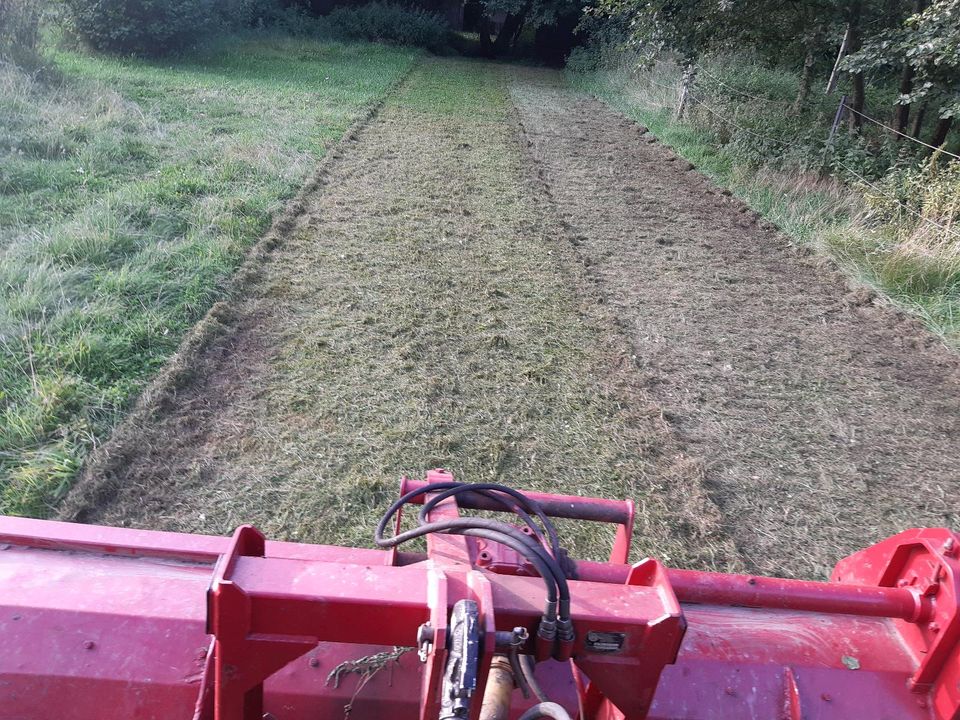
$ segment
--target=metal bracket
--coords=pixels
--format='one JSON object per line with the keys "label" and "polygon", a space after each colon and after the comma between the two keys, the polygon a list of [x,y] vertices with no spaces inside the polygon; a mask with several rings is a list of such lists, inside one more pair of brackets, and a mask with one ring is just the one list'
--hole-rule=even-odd
{"label": "metal bracket", "polygon": [[440,720],[458,720],[469,716],[471,702],[476,691],[479,671],[480,629],[478,604],[472,600],[459,600],[454,606],[451,614],[448,645],[447,662],[442,687]]}

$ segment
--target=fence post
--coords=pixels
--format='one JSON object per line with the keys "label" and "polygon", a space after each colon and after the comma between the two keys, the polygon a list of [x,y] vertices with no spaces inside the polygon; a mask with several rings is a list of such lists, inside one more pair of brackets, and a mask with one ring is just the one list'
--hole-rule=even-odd
{"label": "fence post", "polygon": [[828,138],[828,147],[832,146],[836,132],[842,120],[846,106],[846,102],[847,96],[842,94]]}
{"label": "fence post", "polygon": [[827,143],[824,150],[821,166],[826,164],[828,154],[833,146],[835,136],[845,113],[847,95],[842,95],[830,130]]}
{"label": "fence post", "polygon": [[689,90],[694,81],[696,72],[695,66],[691,64],[686,67],[683,75],[675,118],[680,119],[683,115],[689,96]]}
{"label": "fence post", "polygon": [[849,42],[851,30],[850,25],[848,24],[832,71],[826,89],[826,94],[831,94],[836,88],[839,76],[839,66],[845,55]]}

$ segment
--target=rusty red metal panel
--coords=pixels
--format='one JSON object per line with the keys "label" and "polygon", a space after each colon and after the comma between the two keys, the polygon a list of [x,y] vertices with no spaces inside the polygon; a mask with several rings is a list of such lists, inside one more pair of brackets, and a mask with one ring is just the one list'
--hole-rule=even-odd
{"label": "rusty red metal panel", "polygon": [[9,546],[0,552],[0,704],[0,718],[23,720],[40,719],[103,720],[107,718],[129,718],[133,720],[191,716],[203,673],[208,638],[204,631],[205,612],[202,597],[210,577],[210,565],[168,560],[143,560]]}

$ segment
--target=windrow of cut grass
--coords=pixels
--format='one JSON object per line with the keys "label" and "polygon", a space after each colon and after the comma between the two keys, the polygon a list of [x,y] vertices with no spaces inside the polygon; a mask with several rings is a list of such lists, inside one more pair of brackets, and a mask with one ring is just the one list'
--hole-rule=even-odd
{"label": "windrow of cut grass", "polygon": [[228,288],[231,274],[285,200],[299,188],[331,144],[413,64],[416,51],[374,45],[264,37],[229,39],[204,53],[164,62],[101,58],[66,52],[51,53],[54,80],[0,64],[0,513],[44,515],[70,485],[89,450],[107,435],[139,390],[173,352],[184,334]]}
{"label": "windrow of cut grass", "polygon": [[[728,188],[799,243],[831,258],[859,283],[871,287],[900,307],[918,316],[950,346],[960,347],[960,240],[957,172],[935,158],[919,165],[907,153],[897,160],[895,144],[876,138],[870,142],[887,143],[882,157],[871,160],[861,141],[850,137],[842,126],[831,147],[824,146],[838,98],[818,95],[810,99],[803,113],[795,114],[791,108],[797,89],[798,77],[786,71],[769,68],[748,58],[718,57],[707,60],[684,120],[675,117],[681,69],[667,61],[640,72],[630,56],[621,53],[589,71],[566,73],[570,82],[642,124],[720,185]],[[888,107],[891,97],[873,97],[875,107]],[[822,167],[832,170],[828,177],[819,175]]]}

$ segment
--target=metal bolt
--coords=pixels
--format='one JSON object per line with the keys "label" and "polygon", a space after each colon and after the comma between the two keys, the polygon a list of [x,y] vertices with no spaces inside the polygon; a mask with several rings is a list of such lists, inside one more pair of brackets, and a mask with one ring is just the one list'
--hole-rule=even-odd
{"label": "metal bolt", "polygon": [[511,645],[518,647],[524,644],[529,638],[529,631],[523,626],[513,628],[513,638]]}
{"label": "metal bolt", "polygon": [[319,666],[320,662],[318,658],[316,657],[311,657],[309,660],[309,666],[315,668]]}
{"label": "metal bolt", "polygon": [[736,692],[733,687],[726,687],[724,691],[726,695],[732,696],[736,696]]}
{"label": "metal bolt", "polygon": [[95,645],[94,641],[90,640],[86,640],[88,641],[84,641],[83,645],[84,649],[89,650],[90,650],[94,649]]}
{"label": "metal bolt", "polygon": [[832,700],[832,696],[830,694],[826,693],[822,693],[820,697],[821,697],[822,700],[826,702],[830,702]]}
{"label": "metal bolt", "polygon": [[930,632],[935,634],[939,632],[941,628],[940,628],[939,624],[935,622],[931,622],[928,626]]}
{"label": "metal bolt", "polygon": [[425,623],[419,626],[417,636],[418,652],[418,656],[421,662],[426,663],[433,644],[433,630],[430,623]]}
{"label": "metal bolt", "polygon": [[948,538],[944,543],[940,551],[946,556],[950,557],[956,554],[957,550],[956,543],[954,538]]}

